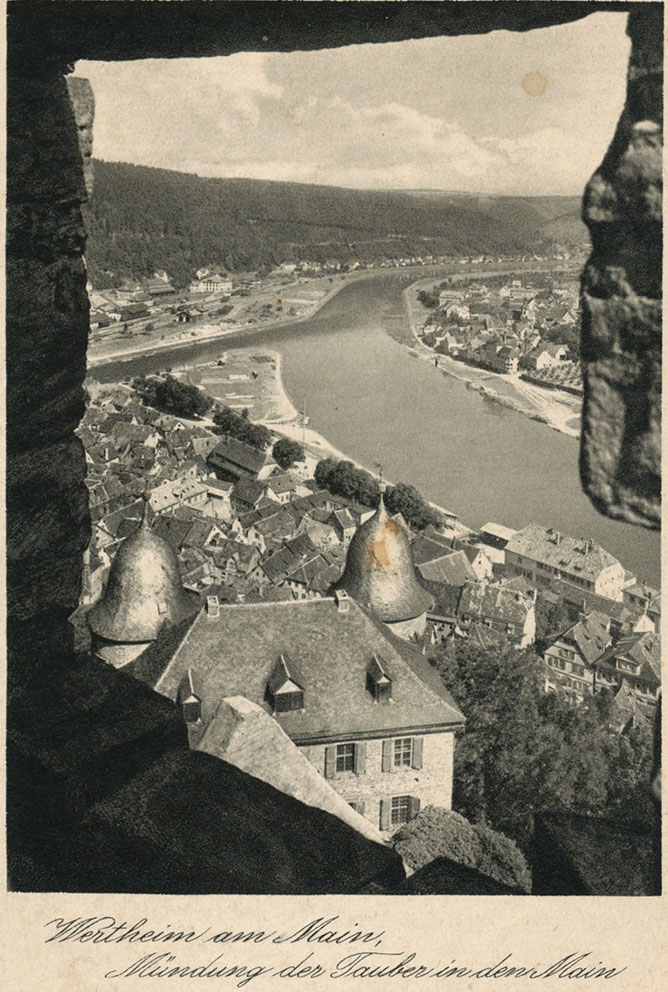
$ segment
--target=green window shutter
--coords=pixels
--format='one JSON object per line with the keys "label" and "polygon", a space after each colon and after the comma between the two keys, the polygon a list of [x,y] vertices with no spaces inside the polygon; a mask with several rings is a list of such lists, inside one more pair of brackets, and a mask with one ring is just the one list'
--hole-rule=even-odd
{"label": "green window shutter", "polygon": [[382,772],[391,772],[393,765],[394,745],[392,740],[384,740],[382,747]]}
{"label": "green window shutter", "polygon": [[419,813],[420,809],[420,798],[411,796],[410,799],[410,815],[411,819],[415,817]]}
{"label": "green window shutter", "polygon": [[423,737],[418,737],[413,739],[412,756],[412,767],[417,770],[421,769],[423,765]]}
{"label": "green window shutter", "polygon": [[330,778],[334,777],[336,770],[336,745],[332,746],[327,746],[325,749],[325,777]]}
{"label": "green window shutter", "polygon": [[380,799],[380,828],[382,831],[386,831],[390,829],[390,801],[387,799]]}
{"label": "green window shutter", "polygon": [[366,751],[367,747],[366,742],[360,742],[355,745],[354,774],[361,775],[365,774],[366,768]]}

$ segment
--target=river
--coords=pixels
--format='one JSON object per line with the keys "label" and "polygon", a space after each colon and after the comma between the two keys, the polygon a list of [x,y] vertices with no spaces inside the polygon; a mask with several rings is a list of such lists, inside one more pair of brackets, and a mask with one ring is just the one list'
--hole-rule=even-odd
{"label": "river", "polygon": [[225,348],[247,342],[251,347],[268,346],[282,352],[284,385],[296,408],[305,405],[312,427],[349,456],[372,469],[381,462],[387,479],[414,483],[427,498],[459,514],[465,524],[477,527],[491,520],[517,529],[533,521],[572,535],[586,537],[606,548],[641,579],[658,587],[660,572],[660,534],[610,520],[597,513],[580,489],[578,473],[578,442],[466,388],[465,384],[414,357],[388,334],[406,323],[401,291],[415,279],[415,274],[385,273],[351,283],[326,303],[316,315],[306,321],[239,335],[96,367],[90,371],[99,381],[112,381],[216,358]]}

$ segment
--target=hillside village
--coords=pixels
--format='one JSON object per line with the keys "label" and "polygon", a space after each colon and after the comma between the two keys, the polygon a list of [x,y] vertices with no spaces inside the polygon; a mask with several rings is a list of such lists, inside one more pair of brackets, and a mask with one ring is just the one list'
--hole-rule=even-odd
{"label": "hillside village", "polygon": [[[102,386],[89,379],[90,403],[78,432],[86,452],[93,537],[86,554],[79,621],[103,593],[112,562],[128,536],[136,532],[146,512],[153,532],[167,543],[177,558],[182,585],[208,602],[239,604],[304,603],[328,599],[344,571],[348,550],[357,529],[374,517],[375,509],[317,486],[313,476],[313,457],[282,470],[270,453],[216,432],[212,425],[176,417],[144,405],[130,385]],[[535,647],[544,661],[544,692],[558,692],[575,705],[606,687],[613,693],[610,723],[616,732],[652,724],[660,682],[660,608],[658,591],[642,584],[609,553],[588,541],[558,533],[534,522],[516,532],[492,521],[475,534],[463,526],[455,514],[444,513],[439,522],[414,533],[399,514],[390,519],[409,539],[416,578],[428,601],[423,625],[409,633],[409,640],[425,656],[436,644],[466,640],[485,646]]]}
{"label": "hillside village", "polygon": [[467,281],[466,285],[446,280],[435,286],[431,292],[423,291],[418,294],[424,314],[419,333],[424,344],[439,354],[502,374],[521,375],[524,380],[577,395],[582,395],[582,378],[578,359],[579,339],[579,288],[575,279],[562,276],[547,277],[533,274],[522,278]]}

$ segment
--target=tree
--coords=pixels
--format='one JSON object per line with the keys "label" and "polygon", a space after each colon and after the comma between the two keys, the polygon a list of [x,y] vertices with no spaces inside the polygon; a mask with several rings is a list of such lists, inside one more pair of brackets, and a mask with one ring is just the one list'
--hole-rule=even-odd
{"label": "tree", "polygon": [[430,525],[437,527],[442,526],[442,517],[440,513],[428,504],[414,486],[398,482],[397,486],[389,488],[385,495],[385,505],[390,513],[401,513],[408,524],[415,530],[420,530]]}
{"label": "tree", "polygon": [[568,607],[563,601],[554,602],[547,599],[539,593],[536,599],[535,608],[536,630],[536,640],[540,650],[548,638],[567,629],[574,620]]}
{"label": "tree", "polygon": [[212,407],[213,399],[195,386],[177,379],[168,374],[164,378],[152,377],[135,379],[133,384],[144,402],[148,405],[177,416],[190,417],[201,417]]}
{"label": "tree", "polygon": [[333,493],[369,506],[374,506],[378,504],[380,492],[378,482],[366,471],[357,467],[350,461],[327,458],[322,460],[317,464],[314,477],[319,488],[327,489]]}
{"label": "tree", "polygon": [[228,407],[216,408],[213,418],[218,433],[230,436],[261,450],[265,450],[271,442],[272,436],[271,431],[263,425],[251,422],[246,408],[240,415]]}
{"label": "tree", "polygon": [[285,437],[278,440],[273,446],[272,451],[272,455],[274,459],[281,468],[287,469],[296,462],[303,461],[305,456],[303,446],[299,443],[289,438]]}
{"label": "tree", "polygon": [[438,296],[421,289],[417,294],[417,298],[420,303],[427,308],[434,309],[438,306],[439,300]]}
{"label": "tree", "polygon": [[450,810],[429,806],[422,810],[393,836],[392,845],[400,856],[411,873],[425,866],[438,857],[443,857],[475,869],[503,884],[527,893],[531,892],[531,875],[524,856],[515,843],[503,834],[481,824],[473,824],[459,814]]}
{"label": "tree", "polygon": [[620,796],[614,783],[616,739],[609,731],[594,700],[587,706],[571,707],[561,696],[543,693],[543,661],[530,649],[519,651],[511,646],[491,651],[461,640],[437,648],[432,661],[466,717],[466,730],[455,751],[453,806],[468,818],[510,835],[523,848],[531,842],[533,811],[543,808],[563,808],[585,813],[604,812],[614,799],[617,809],[632,801],[632,788],[625,788]]}
{"label": "tree", "polygon": [[330,458],[326,458],[319,461],[316,466],[314,473],[314,479],[319,489],[329,489],[329,480],[337,460]]}
{"label": "tree", "polygon": [[629,816],[650,823],[653,813],[648,787],[653,752],[650,731],[640,728],[623,735],[609,731],[610,697],[606,692],[574,708],[561,695],[543,693],[543,662],[530,648],[520,652],[510,646],[490,651],[462,641],[439,647],[431,660],[467,718],[466,731],[455,750],[455,782],[453,806],[472,821],[486,824],[511,836],[523,848],[530,843],[534,810],[561,808],[578,812]]}

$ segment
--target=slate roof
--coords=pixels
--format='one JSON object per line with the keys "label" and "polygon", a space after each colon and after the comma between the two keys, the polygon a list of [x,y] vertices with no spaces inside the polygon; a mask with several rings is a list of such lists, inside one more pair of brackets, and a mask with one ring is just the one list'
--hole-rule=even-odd
{"label": "slate roof", "polygon": [[240,467],[246,471],[256,475],[268,463],[267,453],[224,434],[217,446],[209,455],[207,460],[214,466],[220,465],[224,467],[228,465]]}
{"label": "slate roof", "polygon": [[168,542],[175,552],[179,551],[192,525],[191,521],[185,520],[170,516],[160,515],[155,518],[153,525],[153,529],[155,533]]}
{"label": "slate roof", "polygon": [[442,542],[435,539],[418,535],[411,546],[413,561],[416,567],[443,557],[446,552],[451,550],[449,542],[444,538]]}
{"label": "slate roof", "polygon": [[608,629],[609,620],[604,615],[592,612],[561,633],[549,639],[553,645],[556,641],[567,641],[573,644],[587,663],[591,664],[601,656],[610,642],[610,635]]}
{"label": "slate roof", "polygon": [[529,598],[517,590],[510,589],[506,586],[492,584],[484,582],[467,583],[462,590],[457,610],[458,614],[484,618],[491,618],[510,623],[523,625],[533,604]]}
{"label": "slate roof", "polygon": [[284,546],[261,562],[261,567],[265,574],[272,582],[277,583],[282,582],[291,571],[293,571],[299,562],[299,557],[293,553],[290,549]]}
{"label": "slate roof", "polygon": [[464,551],[456,551],[434,560],[417,566],[417,570],[423,580],[455,586],[462,586],[469,581],[475,581],[476,575]]}
{"label": "slate roof", "polygon": [[657,685],[661,685],[661,640],[660,635],[653,632],[632,633],[620,638],[614,645],[610,646],[598,660],[597,664],[608,667],[616,667],[617,659],[625,659],[635,664],[637,669],[636,674],[641,674],[650,681],[654,681]]}
{"label": "slate roof", "polygon": [[301,479],[297,476],[289,472],[279,474],[270,476],[266,481],[266,486],[278,495],[294,491],[297,487],[301,485]]}
{"label": "slate roof", "polygon": [[[173,637],[163,652],[160,638],[126,670],[174,700],[186,669],[191,668],[201,689],[204,719],[206,706],[216,706],[223,696],[243,695],[271,713],[265,696],[268,679],[281,653],[293,658],[304,678],[304,710],[276,714],[276,720],[294,741],[301,742],[362,736],[391,736],[410,729],[445,729],[463,725],[464,718],[439,677],[420,652],[395,637],[353,601],[346,613],[339,612],[335,599],[329,599],[223,606],[217,619],[210,618],[203,609],[185,629],[175,650]],[[366,688],[366,669],[373,655],[381,657],[393,674],[392,705],[378,705]]]}
{"label": "slate roof", "polygon": [[232,491],[232,498],[239,503],[253,508],[263,494],[265,489],[265,484],[249,477],[242,477],[235,485]]}
{"label": "slate roof", "polygon": [[613,566],[622,567],[614,556],[599,546],[546,528],[533,522],[515,534],[508,542],[506,551],[520,555],[534,561],[539,561],[563,571],[574,573],[583,578],[595,581],[603,570]]}

